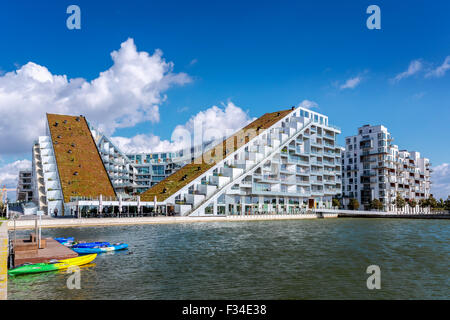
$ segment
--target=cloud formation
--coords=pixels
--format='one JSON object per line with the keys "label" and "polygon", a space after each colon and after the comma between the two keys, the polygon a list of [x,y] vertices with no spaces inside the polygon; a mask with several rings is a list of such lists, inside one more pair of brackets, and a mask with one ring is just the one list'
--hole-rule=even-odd
{"label": "cloud formation", "polygon": [[297,106],[309,109],[316,108],[318,108],[318,104],[316,102],[308,100],[304,99],[306,100],[304,100]]}
{"label": "cloud formation", "polygon": [[444,61],[443,64],[433,70],[430,71],[424,76],[428,78],[433,77],[440,77],[444,76],[448,69],[449,71],[450,67],[450,56],[447,56]]}
{"label": "cloud formation", "polygon": [[349,79],[343,84],[340,87],[341,90],[348,89],[353,89],[361,83],[362,77],[361,76],[357,76]]}
{"label": "cloud formation", "polygon": [[151,55],[146,52],[138,52],[132,38],[122,43],[120,49],[111,53],[113,64],[108,70],[100,73],[98,77],[91,81],[80,78],[68,79],[67,75],[53,75],[46,67],[30,62],[14,71],[0,76],[0,131],[2,135],[0,142],[0,150],[5,153],[22,153],[30,150],[33,140],[45,133],[45,113],[81,114],[86,116],[92,123],[97,125],[104,133],[111,134],[118,128],[131,127],[141,122],[148,121],[159,122],[159,106],[166,98],[164,92],[169,88],[175,85],[182,85],[192,80],[186,73],[173,73],[173,62],[166,62],[162,57],[162,52],[158,49]]}
{"label": "cloud formation", "polygon": [[432,183],[432,192],[433,196],[437,199],[442,198],[445,200],[450,194],[450,163],[444,163],[440,165],[433,168],[433,172],[431,176]]}
{"label": "cloud formation", "polygon": [[401,73],[396,75],[392,80],[391,78],[391,82],[396,83],[394,82],[398,82],[401,80],[405,78],[407,78],[417,73],[423,69],[423,65],[421,61],[419,60],[413,60],[409,65],[408,69],[405,71]]}
{"label": "cloud formation", "polygon": [[213,106],[192,116],[185,124],[176,126],[173,131],[171,140],[163,140],[158,136],[151,134],[140,134],[130,138],[117,136],[111,138],[114,144],[126,153],[139,153],[162,152],[166,151],[171,152],[182,149],[189,148],[193,145],[199,145],[203,142],[207,142],[213,140],[219,140],[232,134],[254,120],[243,110],[230,101],[221,107]]}

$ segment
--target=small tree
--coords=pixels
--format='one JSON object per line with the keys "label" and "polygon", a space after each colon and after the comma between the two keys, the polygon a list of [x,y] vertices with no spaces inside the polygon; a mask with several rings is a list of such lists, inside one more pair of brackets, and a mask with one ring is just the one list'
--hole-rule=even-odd
{"label": "small tree", "polygon": [[450,196],[448,196],[447,200],[445,202],[444,209],[446,210],[450,210]]}
{"label": "small tree", "polygon": [[427,201],[428,206],[432,208],[433,209],[437,208],[438,206],[438,204],[436,200],[433,196],[430,196],[428,200]]}
{"label": "small tree", "polygon": [[356,210],[358,209],[360,205],[357,199],[352,198],[351,200],[350,198],[349,204],[350,205],[348,205],[351,210]]}
{"label": "small tree", "polygon": [[335,198],[333,198],[332,201],[332,206],[334,207],[338,207],[338,209],[341,205],[341,204],[339,200]]}
{"label": "small tree", "polygon": [[419,201],[419,205],[421,208],[425,208],[429,205],[428,204],[426,199],[420,199]]}
{"label": "small tree", "polygon": [[4,202],[0,200],[0,216],[4,216],[6,210],[5,210],[6,208],[4,203],[2,203]]}
{"label": "small tree", "polygon": [[384,209],[383,208],[383,204],[379,199],[375,199],[371,201],[370,206],[371,209],[380,210]]}
{"label": "small tree", "polygon": [[395,204],[397,208],[402,209],[405,207],[406,203],[405,199],[399,194],[401,193],[397,193],[397,196],[394,202],[394,204]]}
{"label": "small tree", "polygon": [[414,209],[417,205],[417,201],[413,200],[415,199],[410,199],[412,200],[409,200],[408,204],[410,208]]}
{"label": "small tree", "polygon": [[442,198],[441,197],[438,204],[438,208],[440,209],[444,209],[445,205],[445,204]]}

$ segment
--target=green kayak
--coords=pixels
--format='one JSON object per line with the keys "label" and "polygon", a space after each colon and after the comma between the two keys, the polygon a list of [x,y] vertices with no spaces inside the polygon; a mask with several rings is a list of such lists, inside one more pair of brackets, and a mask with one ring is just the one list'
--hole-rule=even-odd
{"label": "green kayak", "polygon": [[8,271],[8,275],[14,276],[24,274],[36,273],[47,272],[66,269],[72,266],[79,266],[90,263],[96,258],[97,254],[92,254],[84,256],[79,256],[79,257],[55,261],[55,263],[46,263],[26,264],[15,268]]}

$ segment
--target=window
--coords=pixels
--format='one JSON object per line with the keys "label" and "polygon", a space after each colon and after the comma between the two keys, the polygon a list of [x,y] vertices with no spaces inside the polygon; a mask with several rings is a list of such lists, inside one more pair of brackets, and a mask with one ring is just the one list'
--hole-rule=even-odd
{"label": "window", "polygon": [[138,168],[138,173],[143,174],[148,174],[150,170],[149,171],[149,167],[142,167]]}
{"label": "window", "polygon": [[162,165],[153,165],[152,168],[152,174],[155,175],[164,175],[164,166]]}
{"label": "window", "polygon": [[141,155],[136,155],[136,163],[141,164],[142,163],[142,159]]}

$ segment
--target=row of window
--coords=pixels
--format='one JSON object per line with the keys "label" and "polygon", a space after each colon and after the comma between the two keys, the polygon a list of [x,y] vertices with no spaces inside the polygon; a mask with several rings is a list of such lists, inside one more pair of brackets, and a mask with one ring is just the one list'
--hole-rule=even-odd
{"label": "row of window", "polygon": [[299,112],[300,117],[303,117],[313,119],[313,121],[318,123],[328,125],[328,120],[326,117],[320,116],[317,114],[306,111],[307,110],[300,109],[300,114]]}

